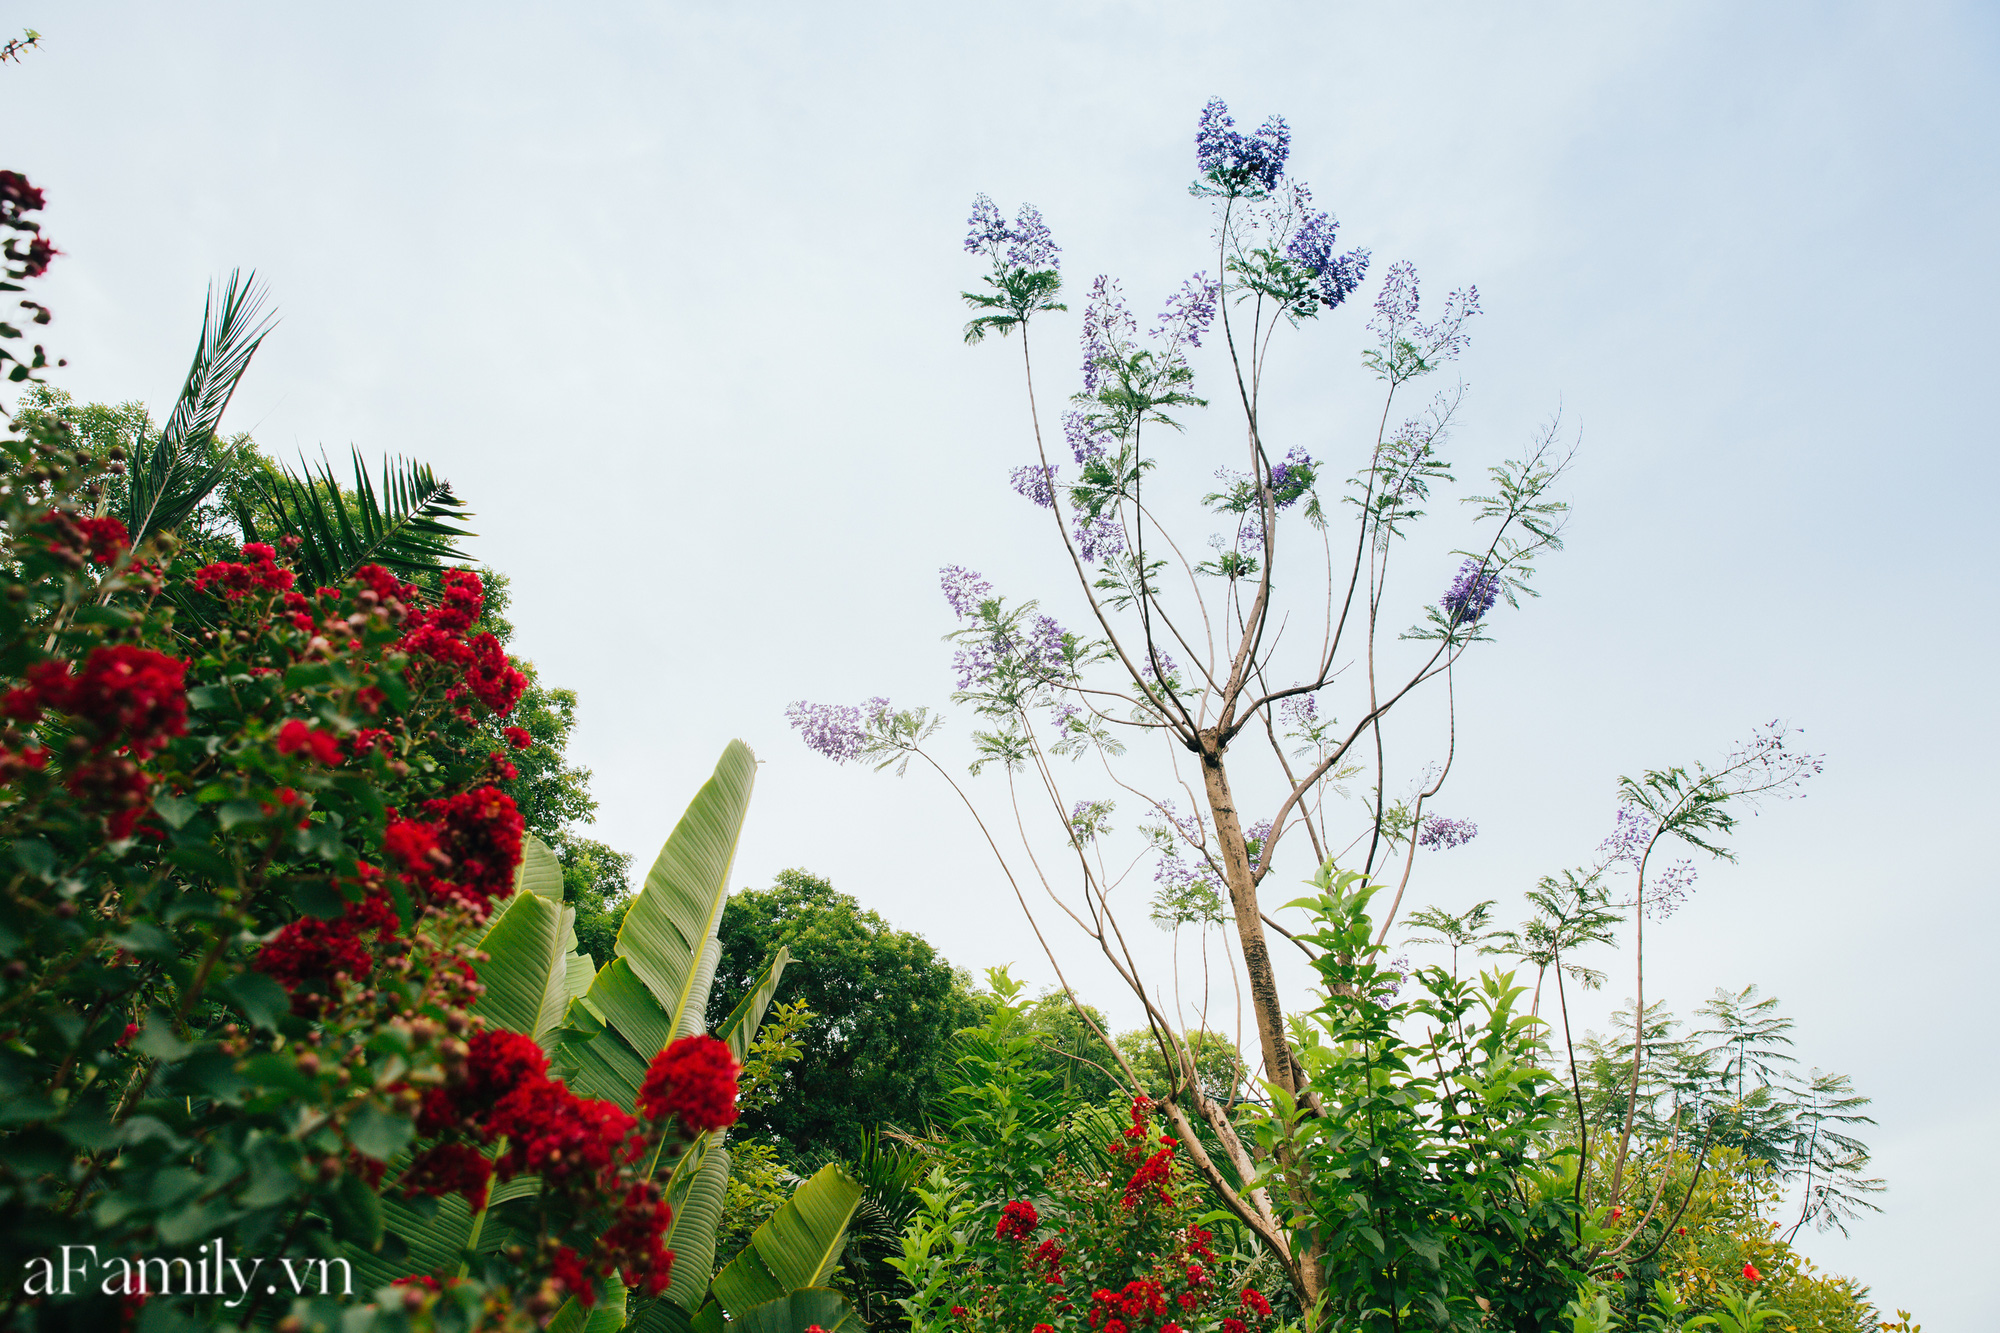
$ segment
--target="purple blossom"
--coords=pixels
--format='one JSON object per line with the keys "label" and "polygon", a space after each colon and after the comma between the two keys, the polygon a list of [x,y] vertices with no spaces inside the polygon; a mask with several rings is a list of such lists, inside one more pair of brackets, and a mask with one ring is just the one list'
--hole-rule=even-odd
{"label": "purple blossom", "polygon": [[1111,831],[1106,821],[1113,809],[1113,802],[1080,800],[1073,805],[1069,821],[1074,835],[1081,844],[1091,842],[1101,834]]}
{"label": "purple blossom", "polygon": [[839,763],[845,763],[860,757],[867,741],[867,721],[877,719],[890,710],[889,700],[878,697],[869,700],[862,706],[815,704],[804,701],[795,701],[786,710],[787,717],[809,748]]}
{"label": "purple blossom", "polygon": [[1621,805],[1615,817],[1614,830],[1598,847],[1608,864],[1626,864],[1635,869],[1639,866],[1652,842],[1657,826],[1650,814],[1630,805]]}
{"label": "purple blossom", "polygon": [[1381,984],[1380,998],[1394,999],[1414,974],[1414,969],[1407,955],[1395,958],[1382,967],[1378,973],[1378,979]]}
{"label": "purple blossom", "polygon": [[1439,604],[1445,610],[1449,623],[1454,627],[1476,625],[1495,603],[1501,590],[1498,572],[1484,573],[1480,561],[1468,558]]}
{"label": "purple blossom", "polygon": [[1244,830],[1247,849],[1254,845],[1254,850],[1250,851],[1249,858],[1250,867],[1253,873],[1257,872],[1261,867],[1263,852],[1271,833],[1271,821],[1265,820],[1255,824]]}
{"label": "purple blossom", "polygon": [[1081,466],[1102,457],[1109,451],[1110,433],[1093,428],[1087,414],[1080,409],[1072,409],[1064,415],[1064,432],[1077,463]]}
{"label": "purple blossom", "polygon": [[1095,395],[1101,386],[1106,361],[1122,361],[1136,336],[1136,323],[1123,298],[1120,283],[1101,274],[1095,281],[1085,310],[1081,339],[1083,353],[1084,395]]}
{"label": "purple blossom", "polygon": [[1007,222],[991,198],[983,193],[975,197],[964,247],[968,253],[988,255],[997,268],[1007,270],[1059,268],[1058,250],[1038,210],[1032,205],[1024,204],[1012,225]]}
{"label": "purple blossom", "polygon": [[1121,525],[1114,519],[1107,515],[1094,518],[1079,518],[1074,533],[1080,556],[1086,562],[1095,562],[1100,559],[1117,557],[1126,550],[1125,535]]}
{"label": "purple blossom", "polygon": [[1170,333],[1169,346],[1176,347],[1181,341],[1192,347],[1199,347],[1201,337],[1215,317],[1219,286],[1207,278],[1204,271],[1191,276],[1170,298],[1159,316],[1159,326],[1151,330],[1151,336],[1157,338]]}
{"label": "purple blossom", "polygon": [[1471,341],[1463,329],[1465,322],[1480,312],[1476,285],[1448,293],[1442,317],[1430,326],[1416,321],[1420,305],[1419,281],[1413,264],[1405,260],[1391,265],[1375,303],[1375,313],[1367,327],[1387,343],[1407,343],[1417,348],[1426,363],[1457,357]]}
{"label": "purple blossom", "polygon": [[1435,850],[1443,850],[1461,846],[1473,839],[1478,833],[1477,825],[1470,821],[1457,820],[1434,814],[1424,817],[1420,823],[1417,838],[1419,845]]}
{"label": "purple blossom", "polygon": [[[1339,224],[1326,213],[1308,208],[1286,247],[1287,257],[1319,281],[1319,301],[1328,309],[1337,307],[1358,288],[1365,276],[1370,256],[1367,250],[1357,249],[1336,257],[1332,252]],[[1299,187],[1300,196],[1305,196],[1304,187]]]}
{"label": "purple blossom", "polygon": [[1316,692],[1286,697],[1278,703],[1279,713],[1290,725],[1303,732],[1311,729],[1317,722],[1317,709]]}
{"label": "purple blossom", "polygon": [[1199,173],[1224,193],[1267,193],[1275,188],[1289,154],[1290,131],[1282,117],[1271,116],[1253,136],[1235,132],[1234,121],[1221,98],[1211,98],[1203,110],[1196,134],[1197,164]]}
{"label": "purple blossom", "polygon": [[1085,711],[1074,702],[1066,700],[1057,705],[1052,713],[1051,722],[1058,736],[1065,739],[1088,737],[1088,723],[1084,721]]}
{"label": "purple blossom", "polygon": [[1016,493],[1032,500],[1038,507],[1049,508],[1054,504],[1054,482],[1058,469],[1057,465],[1028,464],[1014,469],[1009,480]]}
{"label": "purple blossom", "polygon": [[1060,676],[1068,669],[1064,644],[1065,632],[1052,617],[1037,615],[1025,625],[1025,633],[1018,636],[1002,628],[972,646],[959,648],[954,654],[953,665],[958,674],[956,689],[969,690],[989,684],[1004,667],[1011,667],[1031,677],[1047,680]]}
{"label": "purple blossom", "polygon": [[[1177,663],[1165,650],[1155,647],[1141,663],[1141,675],[1148,683],[1164,688],[1164,681],[1174,681],[1179,678],[1180,672]],[[1155,659],[1159,663],[1156,671]]]}
{"label": "purple blossom", "polygon": [[1270,467],[1270,484],[1277,508],[1284,509],[1296,501],[1311,482],[1314,463],[1301,447],[1295,445],[1288,453],[1283,461]]}
{"label": "purple blossom", "polygon": [[977,573],[960,566],[950,565],[940,569],[940,584],[945,597],[957,617],[961,619],[974,614],[993,588]]}
{"label": "purple blossom", "polygon": [[1670,865],[1653,877],[1649,889],[1646,907],[1647,915],[1656,919],[1663,919],[1672,915],[1691,892],[1698,874],[1695,864],[1688,860],[1681,860]]}

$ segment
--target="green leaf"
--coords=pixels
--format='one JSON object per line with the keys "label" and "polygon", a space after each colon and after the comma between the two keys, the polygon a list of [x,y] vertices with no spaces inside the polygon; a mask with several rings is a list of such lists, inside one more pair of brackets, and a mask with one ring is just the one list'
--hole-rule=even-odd
{"label": "green leaf", "polygon": [[514,887],[516,892],[531,892],[560,904],[565,899],[561,864],[555,854],[539,839],[531,835],[524,839],[522,860],[516,872]]}
{"label": "green leaf", "polygon": [[414,1124],[409,1117],[391,1115],[369,1105],[355,1115],[347,1124],[347,1137],[356,1149],[378,1161],[387,1162],[408,1145],[414,1135]]}
{"label": "green leaf", "polygon": [[712,775],[678,824],[627,911],[616,945],[617,958],[595,974],[580,1003],[607,1025],[595,1033],[573,1019],[558,1037],[567,1061],[579,1067],[578,1090],[632,1108],[647,1063],[673,1039],[700,1030],[720,948],[716,937],[729,874],[755,776],[755,757],[741,741],[731,741]]}
{"label": "green leaf", "polygon": [[781,945],[749,985],[742,1000],[718,1028],[715,1035],[729,1045],[740,1063],[747,1060],[750,1046],[774,995],[783,972],[792,957],[787,947]]}
{"label": "green leaf", "polygon": [[251,971],[240,974],[221,983],[219,988],[230,1001],[257,1026],[275,1031],[279,1022],[290,1010],[290,998],[281,985],[267,974]]}
{"label": "green leaf", "polygon": [[844,1326],[852,1333],[857,1333],[862,1327],[845,1297],[833,1290],[822,1288],[796,1290],[783,1297],[737,1313],[735,1319],[741,1333],[803,1333],[808,1326],[817,1325],[829,1333],[843,1333]]}
{"label": "green leaf", "polygon": [[548,1333],[615,1333],[626,1326],[627,1290],[615,1275],[605,1280],[604,1296],[587,1310],[573,1297],[566,1301],[547,1326]]}
{"label": "green leaf", "polygon": [[199,803],[192,798],[172,796],[163,790],[154,798],[153,807],[172,829],[181,829],[199,811]]}
{"label": "green leaf", "polygon": [[702,1154],[687,1173],[677,1169],[666,1194],[674,1215],[664,1243],[677,1254],[666,1296],[685,1311],[694,1311],[707,1294],[714,1265],[716,1241],[723,1213],[730,1158],[716,1135],[705,1135],[689,1151]]}
{"label": "green leaf", "polygon": [[542,1029],[543,1008],[553,979],[560,985],[565,975],[559,946],[564,922],[562,905],[532,892],[517,893],[496,917],[478,947],[490,957],[478,967],[480,983],[486,988],[475,1004],[472,1012],[507,1030],[535,1036]]}
{"label": "green leaf", "polygon": [[263,498],[281,530],[301,540],[292,557],[304,583],[339,584],[365,564],[377,564],[404,576],[431,569],[460,558],[454,539],[474,534],[457,524],[471,513],[429,466],[407,459],[384,458],[379,488],[357,449],[352,451],[353,485],[343,486],[324,457],[316,470],[307,462],[303,477],[288,472],[260,479]]}
{"label": "green leaf", "polygon": [[384,1215],[378,1196],[357,1173],[351,1172],[342,1177],[329,1202],[329,1212],[336,1234],[342,1239],[373,1249],[380,1244],[384,1231]]}
{"label": "green leaf", "polygon": [[755,777],[755,755],[740,741],[730,742],[713,773],[670,837],[624,917],[615,945],[616,955],[626,959],[671,1015],[699,1019],[706,1001],[705,982],[713,977],[712,965],[704,972],[705,943],[716,933],[728,878]]}
{"label": "green leaf", "polygon": [[713,1287],[716,1297],[733,1317],[802,1289],[822,1286],[837,1266],[848,1226],[863,1197],[863,1186],[838,1163],[831,1163],[798,1187],[791,1198],[753,1232],[749,1246],[715,1276]]}

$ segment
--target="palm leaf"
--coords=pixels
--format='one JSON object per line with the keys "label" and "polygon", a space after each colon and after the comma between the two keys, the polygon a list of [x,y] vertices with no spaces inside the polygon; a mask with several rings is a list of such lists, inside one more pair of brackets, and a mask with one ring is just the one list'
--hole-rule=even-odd
{"label": "palm leaf", "polygon": [[[352,451],[353,483],[344,487],[323,456],[317,471],[306,461],[302,477],[287,471],[258,481],[270,524],[301,542],[291,557],[303,578],[319,586],[340,583],[365,564],[378,564],[400,575],[414,574],[460,558],[454,539],[475,534],[457,524],[471,515],[468,508],[428,466],[409,459],[384,458],[379,487],[357,449]],[[238,515],[247,537],[257,539],[255,516]]]}
{"label": "palm leaf", "polygon": [[124,522],[135,546],[149,533],[178,527],[224,478],[227,470],[206,460],[206,450],[242,376],[273,322],[260,316],[267,292],[239,271],[231,274],[218,301],[213,283],[205,303],[203,329],[188,375],[164,428],[150,442],[142,429],[133,446]]}
{"label": "palm leaf", "polygon": [[838,1163],[828,1164],[796,1189],[790,1199],[753,1232],[749,1245],[714,1277],[713,1291],[725,1309],[734,1317],[800,1290],[822,1286],[838,1265],[848,1226],[863,1197],[863,1186]]}

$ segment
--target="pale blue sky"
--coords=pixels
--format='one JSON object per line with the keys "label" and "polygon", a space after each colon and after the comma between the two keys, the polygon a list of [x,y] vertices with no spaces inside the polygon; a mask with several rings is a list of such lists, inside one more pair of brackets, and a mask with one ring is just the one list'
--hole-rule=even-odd
{"label": "pale blue sky", "polygon": [[[584,699],[577,754],[595,769],[602,838],[647,858],[731,735],[766,759],[738,881],[805,864],[974,969],[1009,960],[1039,982],[1049,975],[959,812],[933,784],[832,768],[785,730],[790,699],[944,704],[950,686],[936,568],[962,562],[1071,619],[1077,607],[1006,472],[1029,455],[1013,347],[961,348],[962,220],[974,192],[1041,205],[1077,297],[1095,272],[1117,273],[1144,309],[1205,261],[1206,214],[1185,195],[1196,112],[1218,94],[1249,124],[1282,112],[1295,129],[1294,169],[1377,260],[1414,259],[1432,293],[1477,281],[1487,310],[1462,370],[1473,388],[1456,456],[1473,465],[1517,447],[1556,406],[1583,432],[1568,552],[1546,563],[1542,600],[1495,620],[1499,641],[1462,672],[1462,744],[1446,808],[1483,829],[1411,891],[1450,908],[1497,896],[1507,914],[1536,874],[1583,859],[1609,826],[1616,774],[1718,753],[1755,723],[1787,716],[1829,760],[1809,799],[1747,821],[1738,865],[1709,868],[1694,902],[1653,936],[1648,983],[1685,1012],[1715,987],[1758,983],[1798,1018],[1801,1062],[1848,1071],[1875,1101],[1886,1213],[1805,1249],[1941,1330],[1987,1322],[1996,1081],[1986,986],[1996,919],[1987,835],[1993,802],[1992,434],[1999,24],[1985,5],[1246,4],[384,6],[62,4],[0,6],[6,26],[42,29],[47,47],[0,71],[14,166],[48,189],[58,383],[81,398],[168,400],[186,365],[206,280],[238,264],[259,269],[284,314],[230,415],[269,448],[411,452],[436,464],[478,510],[476,554],[514,576],[520,650]],[[1351,467],[1373,400],[1354,371],[1359,311],[1290,342],[1272,373],[1273,438]],[[1049,325],[1045,411],[1074,386],[1074,315]],[[1189,457],[1227,447],[1236,425],[1218,408],[1189,432]],[[1598,1025],[1631,986],[1614,981],[1589,1014]],[[1092,996],[1130,1014],[1085,967]]]}

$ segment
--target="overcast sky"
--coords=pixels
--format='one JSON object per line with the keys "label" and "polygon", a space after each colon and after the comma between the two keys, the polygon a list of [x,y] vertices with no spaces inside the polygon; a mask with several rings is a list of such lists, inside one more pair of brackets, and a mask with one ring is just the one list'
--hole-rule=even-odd
{"label": "overcast sky", "polygon": [[[950,705],[939,565],[962,562],[1074,623],[1081,606],[1006,473],[1031,455],[1015,344],[964,349],[957,295],[977,274],[958,246],[973,193],[1039,204],[1060,242],[1076,306],[1094,273],[1118,274],[1144,313],[1206,258],[1207,214],[1186,192],[1198,108],[1219,94],[1248,126],[1280,112],[1295,130],[1294,170],[1377,261],[1414,260],[1431,296],[1476,281],[1486,309],[1461,370],[1471,391],[1452,454],[1465,476],[1521,447],[1556,410],[1581,437],[1568,548],[1460,672],[1458,762],[1440,807],[1483,831],[1420,873],[1412,898],[1454,909],[1491,896],[1509,921],[1536,875],[1584,860],[1610,827],[1617,774],[1719,755],[1757,723],[1788,718],[1827,761],[1809,796],[1745,821],[1736,864],[1708,865],[1691,904],[1649,936],[1649,991],[1686,1013],[1716,988],[1757,984],[1796,1017],[1800,1063],[1849,1072],[1874,1104],[1885,1213],[1803,1248],[1942,1330],[1989,1319],[1997,1053],[1978,976],[1993,976],[1993,429],[1998,21],[1991,5],[1296,4],[173,6],[64,3],[3,7],[47,44],[0,74],[13,166],[48,190],[57,383],[81,399],[170,402],[192,348],[205,283],[236,265],[258,270],[283,314],[227,419],[274,452],[409,453],[435,464],[478,512],[475,555],[513,577],[519,651],[583,699],[575,756],[595,770],[599,836],[647,861],[732,735],[765,759],[735,881],[805,865],[973,970],[1006,962],[1040,985],[1052,977],[964,814],[940,782],[839,769],[803,749],[782,718],[791,699]],[[1350,471],[1372,437],[1359,308],[1282,341],[1270,377],[1268,436]],[[1199,488],[1239,436],[1221,397],[1175,446],[1182,484]],[[1409,619],[1450,574],[1449,535],[1421,541],[1393,595]],[[1075,388],[1075,311],[1044,326],[1044,413]],[[1596,959],[1614,978],[1579,1014],[1597,1028],[1631,992],[1629,949]],[[1400,733],[1403,778],[1434,757],[1435,716]],[[1127,1024],[1137,1015],[1067,941],[1089,994]],[[1312,868],[1295,847],[1273,901]]]}

